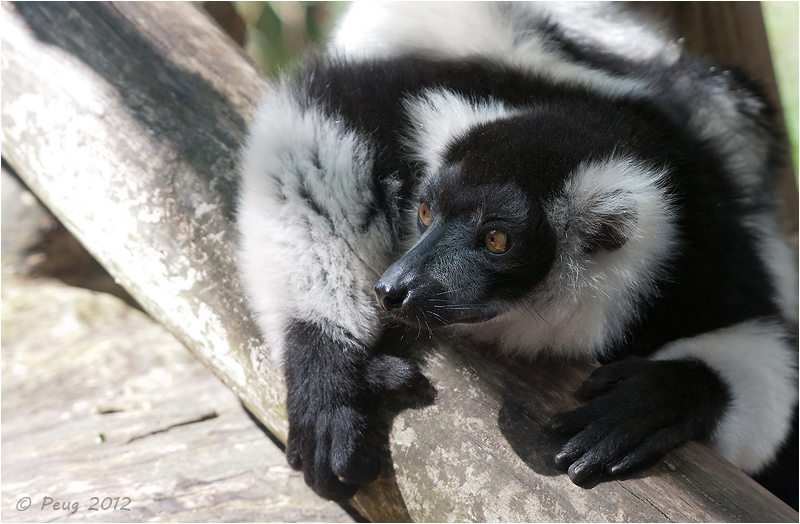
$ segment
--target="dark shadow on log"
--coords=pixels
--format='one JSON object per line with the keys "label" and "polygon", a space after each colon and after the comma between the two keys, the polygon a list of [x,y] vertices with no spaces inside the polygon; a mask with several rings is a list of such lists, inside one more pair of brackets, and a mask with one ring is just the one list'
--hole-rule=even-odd
{"label": "dark shadow on log", "polygon": [[[200,196],[205,201],[216,201],[222,206],[224,217],[233,223],[237,185],[235,156],[219,157],[219,141],[230,151],[238,150],[247,126],[239,111],[205,78],[178,66],[177,62],[167,61],[139,31],[132,30],[130,21],[114,4],[98,2],[57,2],[44,4],[39,2],[19,2],[14,5],[40,41],[59,47],[90,67],[116,89],[122,102],[128,107],[130,114],[141,126],[141,133],[158,137],[170,151],[177,152],[179,159],[197,167],[190,185],[175,183],[162,189],[174,192],[175,209],[170,210],[177,215],[193,213],[194,209],[184,206]],[[124,64],[124,67],[108,67],[107,63],[97,61],[96,49],[105,49],[104,57],[110,64]],[[188,46],[173,51],[191,56],[193,50]],[[142,100],[141,90],[146,90],[151,100]],[[190,238],[196,242],[203,242],[203,238]],[[53,24],[59,26],[59,31],[52,31]]]}
{"label": "dark shadow on log", "polygon": [[[365,440],[365,455],[379,458],[381,465],[381,475],[376,481],[360,490],[367,493],[382,492],[385,496],[389,496],[398,507],[403,509],[400,513],[409,514],[402,496],[396,498],[394,494],[400,494],[390,439],[395,418],[402,413],[411,410],[420,410],[435,403],[437,391],[427,376],[420,375],[418,380],[402,390],[382,393],[378,401],[375,416],[372,420]],[[388,330],[377,345],[386,354],[407,359],[421,366],[427,349],[403,339],[402,330]]]}

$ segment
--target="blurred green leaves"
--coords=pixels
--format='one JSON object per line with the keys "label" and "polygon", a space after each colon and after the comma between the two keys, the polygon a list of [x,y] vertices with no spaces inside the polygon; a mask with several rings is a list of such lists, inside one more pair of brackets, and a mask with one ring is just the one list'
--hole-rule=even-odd
{"label": "blurred green leaves", "polygon": [[283,72],[289,70],[296,59],[309,48],[321,46],[327,38],[336,20],[346,6],[347,2],[264,2],[233,2],[248,27],[248,36],[245,48],[251,58],[259,64],[265,72],[274,78]]}
{"label": "blurred green leaves", "polygon": [[773,65],[781,99],[794,165],[794,171],[796,178],[798,174],[798,122],[799,118],[798,105],[798,48],[800,44],[798,40],[798,2],[791,1],[762,2],[762,10],[767,31]]}

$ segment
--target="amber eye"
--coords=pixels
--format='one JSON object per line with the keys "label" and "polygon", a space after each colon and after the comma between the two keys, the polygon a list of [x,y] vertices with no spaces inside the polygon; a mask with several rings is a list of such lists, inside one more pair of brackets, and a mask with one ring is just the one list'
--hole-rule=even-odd
{"label": "amber eye", "polygon": [[426,228],[430,226],[431,222],[431,215],[430,211],[428,207],[425,203],[422,203],[419,208],[418,214],[420,223]]}
{"label": "amber eye", "polygon": [[508,247],[507,236],[504,232],[497,230],[490,230],[485,234],[484,240],[486,248],[491,252],[495,254],[501,254],[507,251]]}

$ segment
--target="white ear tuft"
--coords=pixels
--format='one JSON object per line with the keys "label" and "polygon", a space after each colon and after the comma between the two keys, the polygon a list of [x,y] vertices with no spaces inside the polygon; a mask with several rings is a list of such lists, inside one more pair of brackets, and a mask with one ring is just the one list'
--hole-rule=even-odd
{"label": "white ear tuft", "polygon": [[653,168],[635,159],[612,157],[599,162],[583,164],[572,174],[565,184],[561,195],[553,200],[548,207],[548,215],[560,238],[571,244],[564,246],[564,255],[571,258],[584,256],[601,248],[607,251],[616,251],[634,240],[635,244],[629,249],[638,253],[637,259],[641,257],[656,260],[660,254],[666,253],[668,245],[673,237],[671,225],[671,205],[663,183],[667,170],[663,168]]}
{"label": "white ear tuft", "polygon": [[638,210],[634,195],[630,192],[617,188],[593,196],[587,203],[588,204],[576,218],[582,225],[582,231],[576,231],[578,235],[583,235],[587,251],[591,253],[601,249],[608,251],[614,251],[623,247],[637,232]]}

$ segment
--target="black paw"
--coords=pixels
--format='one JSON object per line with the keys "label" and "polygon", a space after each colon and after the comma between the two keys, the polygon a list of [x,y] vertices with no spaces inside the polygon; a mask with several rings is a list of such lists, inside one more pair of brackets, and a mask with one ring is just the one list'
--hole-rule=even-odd
{"label": "black paw", "polygon": [[728,401],[727,387],[713,371],[703,364],[695,361],[653,361],[636,357],[630,358],[598,368],[582,385],[580,395],[590,401],[581,408],[554,416],[551,421],[551,429],[566,435],[574,435],[555,456],[555,467],[567,471],[571,480],[577,485],[587,485],[597,480],[602,473],[618,476],[652,464],[674,448],[689,440],[706,438],[711,435]]}
{"label": "black paw", "polygon": [[323,498],[340,501],[349,499],[356,493],[358,486],[366,484],[375,479],[380,473],[380,461],[373,457],[364,458],[362,454],[363,438],[367,425],[366,414],[348,406],[340,406],[332,408],[321,406],[305,408],[301,416],[290,414],[290,426],[286,450],[287,460],[293,469],[303,471],[306,484]]}
{"label": "black paw", "polygon": [[383,392],[400,389],[414,383],[421,375],[414,365],[400,358],[385,356],[371,357],[362,353],[363,359],[347,362],[337,362],[327,368],[319,367],[311,374],[306,366],[300,373],[288,363],[286,368],[288,392],[287,405],[289,428],[286,451],[288,463],[295,469],[303,471],[306,483],[320,496],[331,500],[342,501],[353,497],[358,488],[374,480],[381,471],[380,459],[367,454],[365,450],[365,436],[369,431],[378,396]]}

